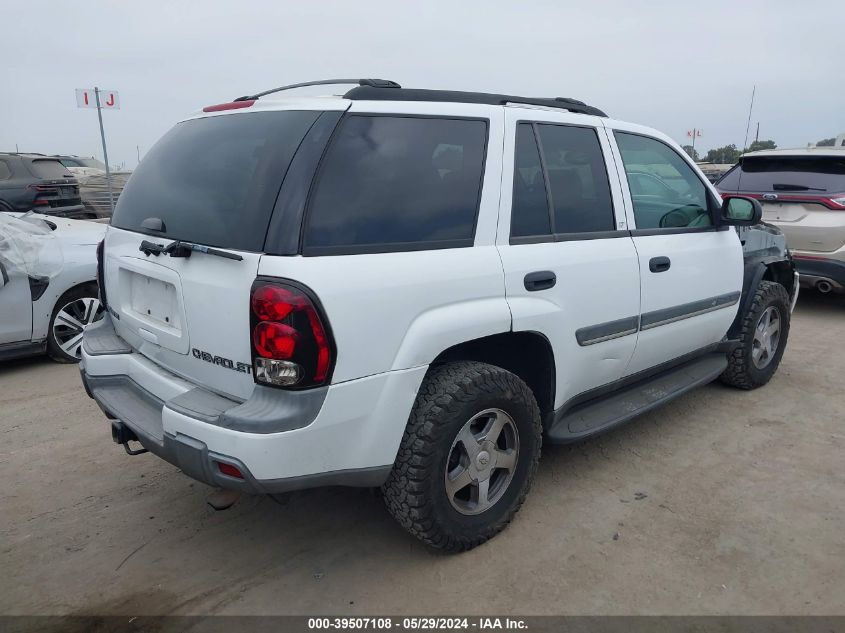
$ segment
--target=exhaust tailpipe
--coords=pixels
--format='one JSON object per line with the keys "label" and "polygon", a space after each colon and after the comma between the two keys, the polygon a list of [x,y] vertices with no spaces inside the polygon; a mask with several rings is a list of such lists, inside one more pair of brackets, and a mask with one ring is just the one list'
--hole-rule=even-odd
{"label": "exhaust tailpipe", "polygon": [[819,280],[816,285],[816,289],[820,292],[824,294],[830,293],[833,289],[832,285],[829,281],[825,280]]}

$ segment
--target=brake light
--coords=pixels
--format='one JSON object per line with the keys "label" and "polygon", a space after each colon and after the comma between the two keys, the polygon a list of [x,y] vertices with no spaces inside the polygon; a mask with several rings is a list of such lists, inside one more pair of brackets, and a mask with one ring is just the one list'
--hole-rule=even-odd
{"label": "brake light", "polygon": [[273,386],[299,389],[322,385],[328,381],[334,353],[329,331],[316,302],[309,290],[293,282],[258,279],[253,285],[250,300],[251,324],[251,339],[253,354],[253,375],[256,382]]}
{"label": "brake light", "polygon": [[237,109],[246,108],[252,106],[255,102],[254,98],[253,100],[247,100],[223,103],[204,107],[202,112],[214,112]]}

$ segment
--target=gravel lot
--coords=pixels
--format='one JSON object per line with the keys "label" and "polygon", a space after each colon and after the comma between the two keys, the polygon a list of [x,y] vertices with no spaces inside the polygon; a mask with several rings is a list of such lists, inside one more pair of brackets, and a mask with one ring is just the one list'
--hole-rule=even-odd
{"label": "gravel lot", "polygon": [[547,447],[532,493],[511,527],[491,542],[459,557],[431,553],[395,525],[371,491],[331,489],[295,493],[283,506],[268,498],[245,497],[229,511],[215,512],[204,503],[210,489],[183,476],[176,468],[150,455],[130,457],[111,442],[107,421],[81,388],[77,368],[38,359],[3,364],[0,369],[0,477],[9,484],[0,493],[0,613],[7,614],[478,614],[842,614],[845,608],[845,301],[805,291],[795,313],[789,346],[778,374],[767,387],[747,394],[713,383],[607,435],[575,447]]}

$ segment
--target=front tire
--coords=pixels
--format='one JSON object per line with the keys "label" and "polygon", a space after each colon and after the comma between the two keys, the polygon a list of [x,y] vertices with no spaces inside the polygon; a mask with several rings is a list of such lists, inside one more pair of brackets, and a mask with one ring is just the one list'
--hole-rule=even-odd
{"label": "front tire", "polygon": [[84,327],[102,318],[104,311],[98,297],[97,287],[93,283],[71,289],[63,294],[56,303],[51,316],[48,333],[47,348],[47,354],[55,361],[65,363],[74,363],[79,361],[81,357],[82,334]]}
{"label": "front tire", "polygon": [[499,367],[477,362],[455,362],[432,369],[426,377],[418,394],[392,471],[382,489],[388,510],[406,530],[430,546],[449,552],[465,551],[483,543],[505,528],[523,503],[536,471],[542,442],[539,408],[532,392],[519,377]]}
{"label": "front tire", "polygon": [[739,388],[749,390],[765,385],[772,378],[778,367],[786,347],[790,325],[790,299],[787,291],[781,284],[768,281],[761,281],[757,289],[748,311],[743,319],[740,334],[740,344],[728,357],[728,366],[719,378],[723,383]]}

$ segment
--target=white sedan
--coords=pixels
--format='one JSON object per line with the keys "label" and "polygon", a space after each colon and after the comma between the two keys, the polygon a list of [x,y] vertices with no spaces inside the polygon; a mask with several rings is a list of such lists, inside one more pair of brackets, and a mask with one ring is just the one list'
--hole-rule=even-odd
{"label": "white sedan", "polygon": [[99,301],[96,277],[97,261],[96,249],[105,232],[105,225],[92,222],[67,219],[31,213],[24,214],[0,213],[0,360],[46,353],[55,360],[62,362],[75,362],[79,360],[83,328],[102,316],[103,311]]}

